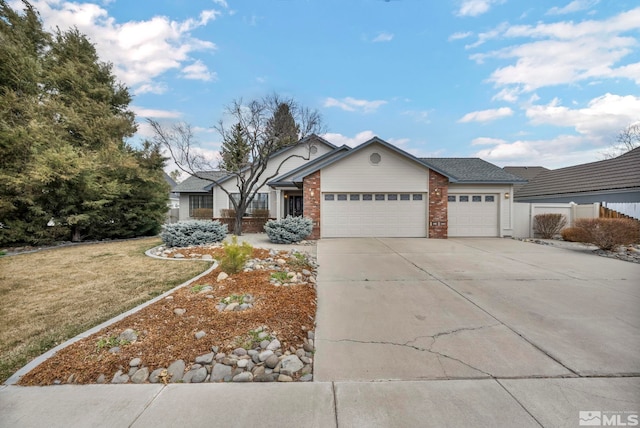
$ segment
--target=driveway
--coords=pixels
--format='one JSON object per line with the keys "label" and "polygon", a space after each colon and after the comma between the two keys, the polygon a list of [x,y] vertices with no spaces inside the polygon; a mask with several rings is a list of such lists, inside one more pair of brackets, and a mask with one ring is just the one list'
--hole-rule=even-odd
{"label": "driveway", "polygon": [[[640,265],[581,252],[506,239],[369,239],[325,239],[318,242],[318,260],[321,266],[318,280],[317,351],[314,370],[316,381],[371,381],[390,380],[575,378],[590,377],[631,377],[640,375]],[[634,393],[638,399],[638,380],[634,378]]]}

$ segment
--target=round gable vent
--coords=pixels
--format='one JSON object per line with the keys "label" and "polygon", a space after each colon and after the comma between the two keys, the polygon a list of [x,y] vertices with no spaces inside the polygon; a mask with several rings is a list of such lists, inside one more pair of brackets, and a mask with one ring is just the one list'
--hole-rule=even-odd
{"label": "round gable vent", "polygon": [[318,148],[315,146],[311,146],[309,150],[312,155],[316,154],[318,152]]}
{"label": "round gable vent", "polygon": [[379,164],[381,160],[381,157],[379,153],[372,153],[370,156],[370,162],[375,165]]}

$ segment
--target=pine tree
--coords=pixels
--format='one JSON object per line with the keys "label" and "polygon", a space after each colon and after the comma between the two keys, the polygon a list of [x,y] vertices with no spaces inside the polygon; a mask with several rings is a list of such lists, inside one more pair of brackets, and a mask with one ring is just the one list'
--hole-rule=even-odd
{"label": "pine tree", "polygon": [[299,139],[300,130],[292,114],[289,103],[281,102],[277,106],[272,118],[267,122],[267,130],[268,138],[272,138],[275,143],[275,146],[279,149],[296,143]]}
{"label": "pine tree", "polygon": [[220,167],[224,170],[231,172],[239,172],[246,166],[249,160],[250,147],[245,137],[245,131],[240,123],[236,123],[232,128],[231,133],[225,136],[222,144],[221,153],[222,161]]}

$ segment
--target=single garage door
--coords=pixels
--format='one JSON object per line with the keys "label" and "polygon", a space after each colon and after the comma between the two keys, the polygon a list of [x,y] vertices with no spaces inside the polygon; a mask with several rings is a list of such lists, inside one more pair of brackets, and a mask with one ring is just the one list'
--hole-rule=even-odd
{"label": "single garage door", "polygon": [[321,211],[321,233],[323,237],[425,237],[427,218],[426,214],[427,200],[427,195],[423,193],[323,193]]}
{"label": "single garage door", "polygon": [[495,237],[499,236],[498,223],[498,194],[472,194],[468,193],[452,194],[451,192],[448,196],[448,237]]}

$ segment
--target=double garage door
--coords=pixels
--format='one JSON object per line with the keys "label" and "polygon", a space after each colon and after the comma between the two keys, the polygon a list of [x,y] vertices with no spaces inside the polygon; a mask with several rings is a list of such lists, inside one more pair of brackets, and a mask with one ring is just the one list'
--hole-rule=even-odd
{"label": "double garage door", "polygon": [[448,237],[494,237],[499,236],[498,194],[449,193],[448,198]]}
{"label": "double garage door", "polygon": [[323,193],[321,204],[321,233],[323,237],[425,237],[427,220],[427,194],[423,193]]}

